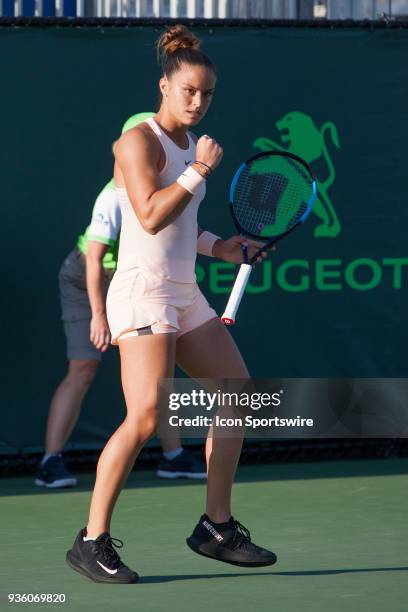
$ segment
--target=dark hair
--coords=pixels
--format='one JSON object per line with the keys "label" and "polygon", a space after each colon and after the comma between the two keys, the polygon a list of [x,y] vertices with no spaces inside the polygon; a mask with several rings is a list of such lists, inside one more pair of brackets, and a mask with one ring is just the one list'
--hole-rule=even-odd
{"label": "dark hair", "polygon": [[207,67],[216,72],[215,64],[200,50],[200,41],[184,26],[179,24],[168,28],[159,38],[156,44],[157,48],[158,60],[163,70],[163,74],[168,78],[174,73],[180,70],[182,64],[199,65]]}

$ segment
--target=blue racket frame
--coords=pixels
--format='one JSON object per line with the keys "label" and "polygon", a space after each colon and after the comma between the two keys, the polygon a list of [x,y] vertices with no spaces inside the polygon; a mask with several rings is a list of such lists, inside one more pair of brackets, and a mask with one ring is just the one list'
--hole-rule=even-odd
{"label": "blue racket frame", "polygon": [[[300,225],[304,223],[311,211],[317,194],[317,185],[316,178],[307,162],[297,155],[284,151],[271,151],[259,153],[253,156],[241,164],[235,174],[231,183],[229,194],[230,211],[235,225],[240,235],[254,238],[265,242],[264,246],[255,253],[253,257],[249,260],[247,254],[247,248],[243,247],[244,262],[250,264],[254,263],[261,252],[270,248]],[[264,236],[260,236],[252,233],[242,227],[238,221],[234,212],[234,206],[233,201],[235,188],[242,171],[248,167],[249,163],[262,158],[274,156],[274,155],[288,157],[300,163],[307,171],[312,181],[311,185],[312,191],[306,210],[297,223],[287,230],[266,241]]]}

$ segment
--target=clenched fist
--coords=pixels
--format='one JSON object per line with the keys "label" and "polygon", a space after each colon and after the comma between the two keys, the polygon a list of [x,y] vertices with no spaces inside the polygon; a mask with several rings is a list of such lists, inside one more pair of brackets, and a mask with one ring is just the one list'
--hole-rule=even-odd
{"label": "clenched fist", "polygon": [[196,160],[202,162],[207,165],[213,170],[218,166],[222,158],[223,150],[221,146],[212,138],[206,135],[200,137],[197,143],[196,148]]}

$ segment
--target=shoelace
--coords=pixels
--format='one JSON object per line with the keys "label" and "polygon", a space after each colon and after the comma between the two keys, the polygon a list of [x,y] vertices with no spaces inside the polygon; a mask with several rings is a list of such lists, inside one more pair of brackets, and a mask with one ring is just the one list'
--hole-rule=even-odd
{"label": "shoelace", "polygon": [[234,520],[233,524],[235,529],[235,532],[233,538],[233,548],[235,549],[240,546],[244,543],[248,543],[251,542],[250,531],[245,527],[238,521]]}
{"label": "shoelace", "polygon": [[107,564],[116,569],[122,564],[119,554],[116,552],[115,548],[123,548],[123,541],[110,537],[106,536],[105,538],[99,540],[95,540],[94,544],[95,544],[98,553],[102,555],[103,559],[106,560]]}

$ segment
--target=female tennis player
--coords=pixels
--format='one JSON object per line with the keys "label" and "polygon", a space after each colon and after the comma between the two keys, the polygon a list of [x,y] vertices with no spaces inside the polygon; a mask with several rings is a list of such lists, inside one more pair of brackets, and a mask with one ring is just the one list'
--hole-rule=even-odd
{"label": "female tennis player", "polygon": [[[87,527],[81,530],[67,556],[67,563],[75,570],[97,582],[120,583],[137,583],[138,575],[123,563],[115,549],[124,544],[110,536],[110,524],[115,503],[131,469],[144,444],[153,436],[157,425],[158,388],[161,379],[174,377],[175,362],[192,378],[226,378],[249,379],[248,370],[229,332],[223,325],[198,288],[194,273],[196,252],[242,263],[241,238],[237,237],[224,241],[209,232],[199,232],[197,224],[198,207],[205,195],[206,182],[221,161],[223,150],[215,140],[206,135],[197,140],[188,130],[199,123],[208,110],[215,87],[216,71],[212,62],[199,48],[199,42],[183,25],[170,28],[159,38],[158,47],[164,73],[159,83],[162,99],[157,115],[124,134],[115,146],[115,181],[122,209],[122,227],[117,270],[109,288],[107,303],[108,320],[113,344],[119,345],[122,382],[127,408],[126,418],[107,443],[100,457]],[[242,446],[243,430],[231,438],[209,437],[206,446],[207,471],[208,475],[206,510],[186,543],[198,554],[236,565],[251,567],[270,565],[276,562],[276,554],[251,542],[249,531],[231,516],[231,489]],[[261,245],[248,239],[250,253],[255,253]]]}

